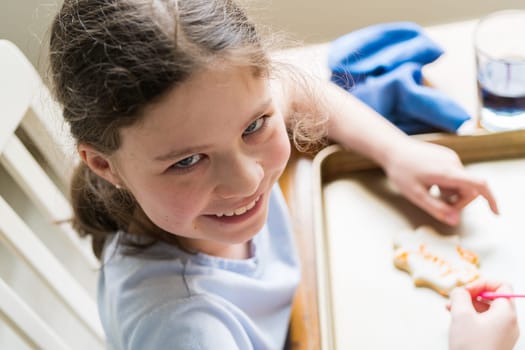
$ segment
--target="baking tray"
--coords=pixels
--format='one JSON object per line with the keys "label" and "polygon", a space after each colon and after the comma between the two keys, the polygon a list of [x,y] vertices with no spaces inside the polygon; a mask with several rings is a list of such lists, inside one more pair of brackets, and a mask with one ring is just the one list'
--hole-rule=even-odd
{"label": "baking tray", "polygon": [[[483,277],[511,282],[516,291],[525,292],[525,130],[462,136],[435,134],[422,136],[428,141],[442,144],[455,150],[471,173],[486,180],[497,199],[501,215],[492,214],[485,199],[477,198],[463,211],[461,224],[455,228],[442,224],[409,202],[392,188],[384,174],[375,164],[356,154],[342,150],[339,146],[330,146],[320,152],[314,159],[314,212],[319,313],[322,350],[343,349],[413,349],[440,350],[448,348],[447,341],[450,317],[446,308],[447,299],[429,289],[415,287],[409,275],[395,268],[393,262],[393,236],[401,230],[415,228],[421,225],[431,225],[444,234],[459,234],[464,247],[479,253],[481,273]],[[525,304],[517,301],[519,319],[525,317]],[[516,349],[525,348],[523,340]],[[521,333],[525,334],[522,321]]]}

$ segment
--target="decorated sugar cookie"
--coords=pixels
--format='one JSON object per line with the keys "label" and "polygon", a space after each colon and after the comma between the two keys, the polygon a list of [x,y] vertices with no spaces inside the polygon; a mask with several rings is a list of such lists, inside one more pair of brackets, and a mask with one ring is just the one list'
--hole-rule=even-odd
{"label": "decorated sugar cookie", "polygon": [[461,246],[459,236],[455,235],[449,236],[442,235],[429,226],[421,226],[414,230],[401,231],[394,239],[394,263],[396,267],[409,273],[412,277],[416,286],[429,287],[436,291],[444,296],[448,296],[451,290],[457,286],[463,285],[479,278],[479,264],[477,255],[473,252],[466,250]]}

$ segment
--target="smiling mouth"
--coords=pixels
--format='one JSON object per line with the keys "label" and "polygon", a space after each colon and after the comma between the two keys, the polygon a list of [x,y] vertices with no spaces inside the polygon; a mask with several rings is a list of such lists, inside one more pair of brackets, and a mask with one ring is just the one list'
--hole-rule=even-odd
{"label": "smiling mouth", "polygon": [[258,201],[260,200],[261,196],[259,196],[253,201],[247,205],[242,207],[240,207],[231,212],[227,212],[215,214],[215,216],[220,218],[224,216],[229,217],[242,215],[254,208]]}

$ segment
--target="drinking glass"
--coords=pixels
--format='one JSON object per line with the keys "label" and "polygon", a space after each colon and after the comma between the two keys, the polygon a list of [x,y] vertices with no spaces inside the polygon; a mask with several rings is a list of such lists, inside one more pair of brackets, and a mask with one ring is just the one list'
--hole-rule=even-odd
{"label": "drinking glass", "polygon": [[525,10],[505,10],[490,14],[479,21],[475,29],[474,40],[476,59],[480,125],[488,131],[502,131],[525,128]]}

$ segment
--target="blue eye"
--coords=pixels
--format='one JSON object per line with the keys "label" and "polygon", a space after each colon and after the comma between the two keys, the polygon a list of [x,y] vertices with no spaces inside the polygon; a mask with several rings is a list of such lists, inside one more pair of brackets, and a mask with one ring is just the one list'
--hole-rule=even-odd
{"label": "blue eye", "polygon": [[262,117],[260,118],[259,118],[253,122],[244,130],[243,135],[244,136],[252,134],[258,131],[264,125],[266,118],[267,117]]}
{"label": "blue eye", "polygon": [[195,154],[183,159],[180,161],[174,164],[174,167],[183,169],[185,168],[189,168],[193,166],[199,162],[203,157],[203,155],[199,154]]}

